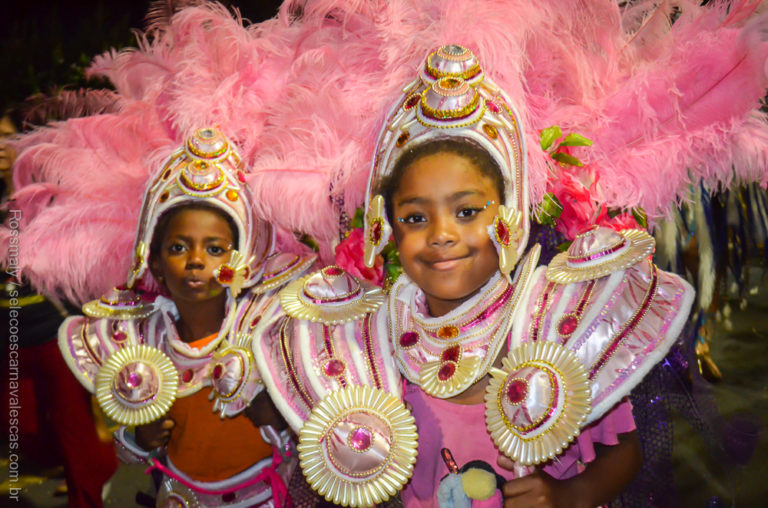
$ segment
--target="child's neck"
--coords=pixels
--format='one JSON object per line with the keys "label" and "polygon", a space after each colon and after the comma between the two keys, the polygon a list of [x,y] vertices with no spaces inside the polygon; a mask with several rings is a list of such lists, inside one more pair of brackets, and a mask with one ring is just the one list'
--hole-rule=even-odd
{"label": "child's neck", "polygon": [[199,340],[219,332],[225,317],[226,303],[226,293],[223,293],[218,297],[201,302],[175,302],[180,317],[176,324],[177,330],[179,337],[183,342],[188,343]]}

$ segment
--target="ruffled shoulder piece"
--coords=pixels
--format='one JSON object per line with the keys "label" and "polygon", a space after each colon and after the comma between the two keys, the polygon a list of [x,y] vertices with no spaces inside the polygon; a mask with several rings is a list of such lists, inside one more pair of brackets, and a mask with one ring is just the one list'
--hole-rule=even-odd
{"label": "ruffled shoulder piece", "polygon": [[693,288],[685,281],[676,275],[659,270],[644,254],[643,259],[624,269],[612,270],[609,275],[564,284],[552,280],[550,267],[538,269],[513,330],[511,350],[526,343],[553,342],[574,353],[585,371],[591,392],[591,409],[584,425],[598,419],[634,388],[654,365],[663,358],[682,331],[695,295]]}
{"label": "ruffled shoulder piece", "polygon": [[101,407],[110,418],[124,425],[140,425],[154,420],[165,414],[176,398],[179,381],[177,370],[170,358],[159,349],[156,341],[160,334],[155,333],[163,315],[150,305],[143,304],[137,296],[124,288],[116,288],[99,300],[91,302],[84,307],[85,316],[69,317],[59,328],[59,347],[70,369],[83,386],[95,395]]}
{"label": "ruffled shoulder piece", "polygon": [[401,275],[389,294],[388,311],[391,324],[390,335],[397,361],[404,376],[410,381],[418,385],[432,397],[449,398],[459,394],[487,374],[507,340],[523,295],[527,293],[539,256],[540,248],[537,244],[519,265],[511,284],[499,272],[471,299],[445,316],[434,318],[427,315],[422,292],[405,274]]}
{"label": "ruffled shoulder piece", "polygon": [[280,302],[285,313],[296,319],[328,324],[347,323],[362,319],[368,314],[376,311],[384,301],[384,293],[380,288],[357,279],[338,266],[329,266],[288,284],[280,293]]}
{"label": "ruffled shoulder piece", "polygon": [[417,441],[415,421],[401,401],[401,381],[387,338],[387,317],[385,311],[366,313],[358,320],[348,318],[334,324],[318,320],[300,319],[286,315],[274,320],[268,330],[253,337],[253,355],[266,387],[273,401],[291,427],[299,436],[299,456],[300,464],[310,485],[329,501],[346,506],[369,506],[385,500],[396,493],[410,477],[416,457]]}
{"label": "ruffled shoulder piece", "polygon": [[366,314],[360,319],[338,324],[330,324],[292,318],[284,315],[273,323],[267,332],[254,336],[253,354],[264,382],[274,402],[293,429],[298,432],[317,403],[329,393],[339,389],[355,385],[368,385],[391,393],[399,397],[401,393],[400,379],[387,338],[387,320],[384,312]]}
{"label": "ruffled shoulder piece", "polygon": [[301,256],[295,254],[279,252],[271,255],[265,260],[264,271],[260,281],[253,287],[252,291],[258,294],[262,294],[272,291],[278,290],[288,283],[305,274],[317,260],[317,255]]}

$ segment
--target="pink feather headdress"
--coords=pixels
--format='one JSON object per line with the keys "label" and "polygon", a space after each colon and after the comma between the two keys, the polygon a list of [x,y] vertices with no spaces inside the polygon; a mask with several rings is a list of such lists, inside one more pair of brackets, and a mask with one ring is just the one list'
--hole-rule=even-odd
{"label": "pink feather headdress", "polygon": [[[623,14],[613,1],[521,0],[286,1],[276,19],[248,26],[215,3],[183,9],[140,41],[139,48],[96,57],[91,72],[108,77],[117,89],[116,111],[57,123],[20,138],[14,177],[16,193],[8,207],[22,211],[18,263],[22,275],[43,292],[58,292],[73,300],[91,299],[123,279],[132,259],[131,246],[144,188],[161,161],[187,136],[202,125],[217,125],[241,150],[259,215],[277,226],[285,248],[299,249],[290,232],[307,233],[316,239],[327,261],[339,233],[339,220],[364,202],[366,181],[381,122],[424,55],[441,44],[456,43],[472,49],[487,73],[517,106],[528,149],[530,202],[537,203],[562,170],[539,146],[539,131],[553,124],[595,140],[592,148],[575,150],[598,180],[595,198],[615,208],[640,206],[658,216],[684,194],[688,183],[702,179],[710,186],[741,180],[768,183],[768,126],[758,107],[767,83],[765,71],[768,49],[762,36],[767,21],[753,16],[757,1],[711,2],[706,8],[684,0],[675,2],[683,14],[671,25],[671,3],[634,2]],[[8,246],[12,231],[0,229],[0,244]]]}

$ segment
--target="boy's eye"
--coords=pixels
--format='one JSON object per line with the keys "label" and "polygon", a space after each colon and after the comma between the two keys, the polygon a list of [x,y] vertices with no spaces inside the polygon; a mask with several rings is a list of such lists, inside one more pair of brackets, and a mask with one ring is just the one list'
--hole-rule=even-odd
{"label": "boy's eye", "polygon": [[466,207],[459,210],[457,214],[458,219],[459,218],[469,218],[473,217],[479,213],[483,209],[479,208]]}
{"label": "boy's eye", "polygon": [[168,246],[168,251],[173,254],[178,254],[183,252],[186,248],[186,246],[180,243],[173,243]]}
{"label": "boy's eye", "polygon": [[226,251],[226,249],[220,246],[214,246],[209,246],[207,250],[210,255],[217,256],[223,255]]}

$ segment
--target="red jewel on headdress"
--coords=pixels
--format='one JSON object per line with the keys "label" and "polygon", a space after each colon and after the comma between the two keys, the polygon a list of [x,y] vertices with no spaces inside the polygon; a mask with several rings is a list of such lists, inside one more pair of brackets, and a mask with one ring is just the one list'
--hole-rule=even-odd
{"label": "red jewel on headdress", "polygon": [[496,103],[492,101],[486,101],[486,105],[488,109],[494,113],[499,113],[500,109]]}
{"label": "red jewel on headdress", "polygon": [[454,374],[456,370],[456,364],[452,362],[446,362],[439,368],[437,376],[440,381],[445,381],[451,378]]}
{"label": "red jewel on headdress", "polygon": [[508,401],[512,404],[518,404],[522,402],[526,398],[527,394],[527,385],[524,380],[518,379],[514,379],[508,386],[507,391],[507,395]]}
{"label": "red jewel on headdress", "polygon": [[441,356],[441,362],[458,362],[459,358],[461,354],[461,350],[460,346],[456,345],[448,348],[442,351]]}
{"label": "red jewel on headdress", "polygon": [[403,107],[405,110],[409,110],[416,106],[422,97],[418,94],[415,94],[408,97],[404,103]]}
{"label": "red jewel on headdress", "polygon": [[237,175],[238,180],[242,183],[246,183],[246,178],[243,172],[239,171],[238,170]]}
{"label": "red jewel on headdress", "polygon": [[499,218],[496,219],[494,226],[498,241],[501,245],[506,247],[510,245],[510,240],[511,240],[509,228],[505,222]]}
{"label": "red jewel on headdress", "polygon": [[372,244],[377,245],[380,243],[382,237],[383,225],[383,221],[381,218],[377,218],[372,221],[370,229],[370,240]]}
{"label": "red jewel on headdress", "polygon": [[223,265],[219,268],[219,272],[217,277],[217,281],[222,284],[230,284],[234,279],[235,272],[232,268],[227,265]]}
{"label": "red jewel on headdress", "polygon": [[407,331],[409,332],[404,332],[401,336],[399,340],[400,346],[406,348],[411,347],[417,344],[419,340],[419,337],[417,333],[413,331]]}

